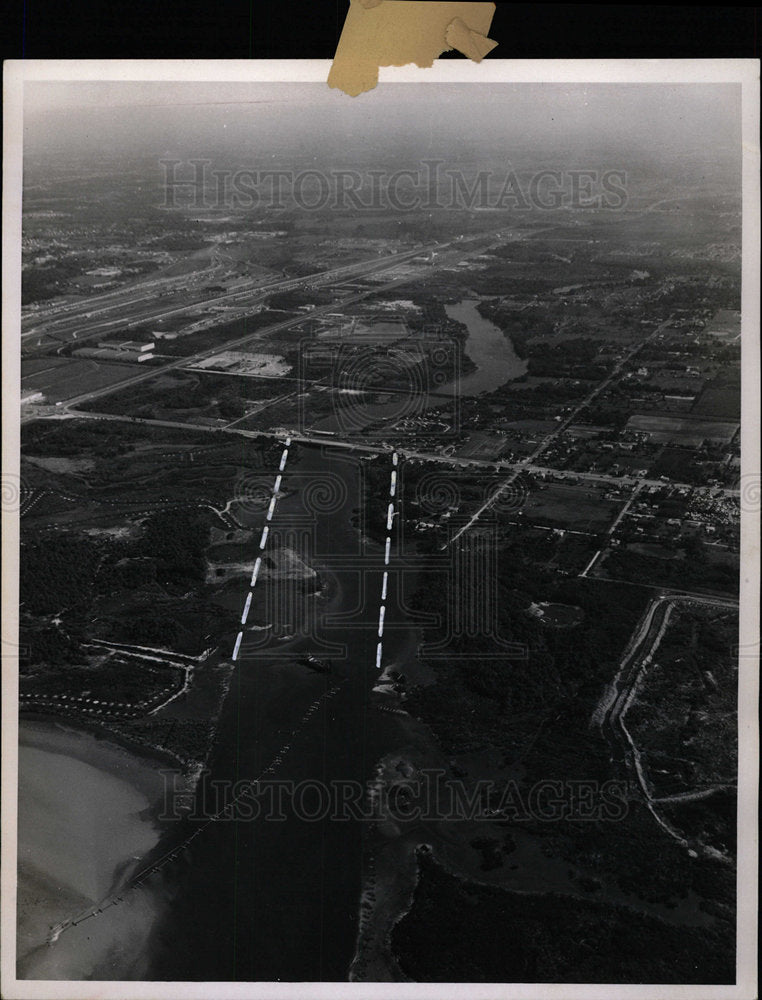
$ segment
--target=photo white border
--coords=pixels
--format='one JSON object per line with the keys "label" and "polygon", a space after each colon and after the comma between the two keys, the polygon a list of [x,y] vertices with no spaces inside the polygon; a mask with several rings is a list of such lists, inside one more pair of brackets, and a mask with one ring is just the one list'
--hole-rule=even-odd
{"label": "photo white border", "polygon": [[[206,983],[42,981],[16,980],[16,861],[18,698],[18,662],[6,656],[8,642],[18,641],[18,515],[3,510],[2,831],[1,993],[8,1000],[31,998],[71,1000],[194,998],[362,998],[390,1000],[440,1000],[445,993],[454,1000],[506,998],[513,1000],[750,1000],[756,996],[757,942],[757,854],[759,587],[760,538],[758,512],[744,508],[741,519],[742,584],[739,646],[742,654],[739,675],[739,806],[737,982],[734,986],[690,986],[563,984]],[[742,90],[743,178],[742,297],[742,479],[759,500],[760,304],[759,61],[750,59],[665,60],[488,60],[478,65],[470,61],[442,60],[425,70],[412,66],[380,69],[380,88],[389,83],[666,83],[740,83]],[[20,275],[23,108],[23,83],[33,81],[326,82],[331,60],[194,61],[122,60],[13,60],[4,62],[3,248],[2,349],[3,371],[3,485],[19,475],[20,347],[14,336],[21,324]],[[373,100],[373,93],[348,100]]]}

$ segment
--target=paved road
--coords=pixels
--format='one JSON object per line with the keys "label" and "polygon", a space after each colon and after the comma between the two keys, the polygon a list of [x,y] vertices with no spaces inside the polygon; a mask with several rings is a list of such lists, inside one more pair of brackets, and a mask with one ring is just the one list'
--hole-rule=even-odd
{"label": "paved road", "polygon": [[[187,300],[180,306],[174,303],[147,313],[137,313],[131,323],[152,323],[168,317],[198,312],[199,308],[208,305],[227,305],[245,300],[241,305],[252,305],[268,295],[308,285],[321,284],[354,276],[363,276],[396,266],[420,254],[436,249],[436,244],[394,254],[299,277],[289,277],[265,284],[253,283],[216,296],[198,293],[198,297],[186,293]],[[57,333],[76,331],[78,343],[103,334],[115,325],[128,326],[124,314],[144,302],[155,302],[157,297],[157,281],[151,281],[125,289],[74,304],[67,304],[50,319],[22,333],[22,341],[31,337],[53,336]],[[202,275],[205,282],[215,279],[207,270],[160,281],[187,282]],[[91,318],[119,311],[116,319],[90,322]],[[94,301],[107,302],[96,308],[92,308]]]}
{"label": "paved road", "polygon": [[[643,486],[643,482],[638,482],[631,494],[620,510],[617,516],[607,530],[607,535],[612,536],[617,527],[626,514],[630,507],[637,497]],[[603,549],[599,549],[592,558],[580,575],[580,578],[585,578],[603,552]]]}
{"label": "paved road", "polygon": [[[406,446],[382,442],[371,444],[326,435],[304,433],[292,428],[284,428],[294,441],[374,455],[390,453],[395,450],[406,459],[436,463],[462,469],[469,468],[491,470],[496,472],[513,471],[556,477],[561,481],[569,480],[570,486],[580,482],[623,488],[656,486],[692,490],[697,493],[716,493],[719,488],[723,496],[736,498],[740,497],[740,490],[676,482],[628,477],[616,477],[602,473],[569,473],[547,466],[470,458],[464,459],[435,452],[420,451]],[[141,418],[124,415],[71,409],[69,404],[62,407],[51,407],[33,419],[89,419],[137,423],[211,433],[231,433],[253,438],[275,438],[279,436],[272,430],[245,430],[234,426],[238,421],[225,425],[215,426],[188,422]],[[262,410],[276,401],[274,400],[264,405]]]}
{"label": "paved road", "polygon": [[[253,340],[260,340],[265,337],[305,322],[305,315],[300,315],[249,333],[232,341],[226,341],[189,357],[180,357],[161,366],[142,367],[136,374],[130,369],[131,374],[122,380],[102,388],[70,398],[62,402],[65,407],[76,407],[116,391],[145,382],[165,372],[190,366],[200,361],[210,358],[224,350],[232,350],[247,344]],[[375,292],[406,283],[410,279],[398,279],[379,286],[375,289],[348,297],[339,302],[317,308],[310,313],[310,317],[337,310],[335,309],[354,303]],[[21,423],[24,424],[48,415],[31,412],[22,414]]]}
{"label": "paved road", "polygon": [[[339,301],[317,307],[307,315],[302,314],[257,330],[234,340],[223,342],[189,357],[178,358],[163,365],[144,368],[120,381],[99,389],[60,401],[63,405],[75,407],[122,389],[139,384],[152,378],[160,373],[191,365],[214,356],[224,350],[231,350],[249,343],[253,340],[261,340],[275,333],[303,323],[309,318],[335,311],[391,288],[409,284],[413,279],[408,275],[352,294]],[[485,251],[485,243],[493,245],[502,241],[503,230],[490,234],[480,234],[458,245],[460,249],[471,243],[477,245],[459,255],[460,261]],[[400,263],[401,258],[408,258],[425,252],[427,248],[419,248],[414,251],[391,258],[384,258],[382,265],[390,267]],[[21,415],[21,424],[49,416],[48,412],[37,409]],[[298,285],[315,282],[315,275],[306,279],[289,279],[289,284]],[[441,251],[447,249],[451,244],[432,244]],[[429,271],[437,268],[437,264],[429,264]],[[364,264],[357,267],[368,267]]]}
{"label": "paved road", "polygon": [[717,853],[706,849],[700,842],[689,841],[663,817],[655,806],[647,776],[642,764],[640,752],[625,724],[625,716],[635,696],[638,683],[650,665],[667,628],[672,611],[678,603],[694,604],[738,610],[738,600],[731,598],[719,598],[673,592],[657,596],[650,603],[624,651],[617,674],[593,715],[592,723],[598,726],[611,747],[612,755],[623,747],[625,763],[633,776],[647,807],[660,827],[669,835],[691,851],[717,857]]}
{"label": "paved road", "polygon": [[513,484],[523,470],[527,470],[546,450],[549,446],[578,416],[594,399],[618,377],[626,363],[633,357],[654,337],[669,325],[672,319],[668,319],[652,331],[644,340],[640,341],[618,361],[609,374],[579,403],[571,411],[539,444],[533,452],[519,463],[512,474],[505,482],[477,511],[462,529],[456,533],[448,544],[452,544],[473,526],[483,513],[496,503],[503,492]]}
{"label": "paved road", "polygon": [[[501,229],[495,232],[475,234],[462,241],[434,242],[420,245],[412,249],[297,277],[287,277],[266,283],[253,282],[218,295],[182,291],[182,285],[202,277],[205,283],[215,280],[218,265],[212,264],[211,268],[174,277],[153,278],[139,284],[74,303],[63,303],[58,308],[25,317],[21,326],[42,316],[43,322],[22,332],[21,339],[52,337],[71,334],[81,343],[102,335],[115,326],[127,328],[131,325],[153,323],[169,317],[197,313],[206,306],[237,305],[244,309],[260,302],[269,295],[307,286],[317,286],[353,278],[363,278],[381,271],[391,269],[422,255],[435,252],[442,254],[455,247],[459,252],[475,242],[476,248],[462,254],[461,260],[487,249],[480,244],[498,241],[511,232]],[[179,284],[181,288],[168,294],[184,294],[186,299],[181,305],[171,303],[147,313],[136,310],[141,303],[155,301],[162,285],[169,282]],[[91,323],[94,316],[101,317],[110,313],[118,313],[113,320],[98,319]],[[514,234],[513,238],[520,239],[523,234]],[[128,311],[135,314],[126,319]]]}

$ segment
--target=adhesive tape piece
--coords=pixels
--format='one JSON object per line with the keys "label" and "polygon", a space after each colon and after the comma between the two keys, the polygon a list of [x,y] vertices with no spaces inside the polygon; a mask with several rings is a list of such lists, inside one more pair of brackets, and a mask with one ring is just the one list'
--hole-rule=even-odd
{"label": "adhesive tape piece", "polygon": [[485,55],[497,46],[497,42],[469,28],[460,17],[457,17],[448,25],[445,38],[448,46],[457,50],[475,62],[481,62]]}
{"label": "adhesive tape piece", "polygon": [[497,43],[486,37],[496,9],[493,2],[430,2],[418,0],[351,0],[345,22],[327,82],[330,87],[340,89],[354,97],[377,86],[379,66],[401,66],[413,63],[423,68],[430,67],[442,52],[454,47],[475,61],[480,61]]}

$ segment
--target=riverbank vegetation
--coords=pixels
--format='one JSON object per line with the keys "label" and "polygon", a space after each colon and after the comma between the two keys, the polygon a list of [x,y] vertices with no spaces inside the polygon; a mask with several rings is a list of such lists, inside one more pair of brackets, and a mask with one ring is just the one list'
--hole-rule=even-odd
{"label": "riverbank vegetation", "polygon": [[419,854],[420,876],[412,908],[393,930],[392,947],[402,969],[409,978],[417,982],[592,983],[728,984],[735,981],[734,940],[730,928],[676,926],[624,907],[555,894],[533,895],[468,883],[447,873],[432,859]]}

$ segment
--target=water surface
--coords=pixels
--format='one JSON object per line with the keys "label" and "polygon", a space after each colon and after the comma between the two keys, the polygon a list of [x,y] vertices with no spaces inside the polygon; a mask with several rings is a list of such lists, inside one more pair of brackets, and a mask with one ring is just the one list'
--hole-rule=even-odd
{"label": "water surface", "polygon": [[478,310],[479,299],[467,298],[458,303],[445,305],[445,310],[449,318],[465,325],[469,334],[465,346],[466,354],[477,366],[477,370],[460,378],[459,387],[459,396],[474,396],[484,392],[490,392],[527,372],[527,361],[518,357],[510,339],[493,323],[482,316]]}

